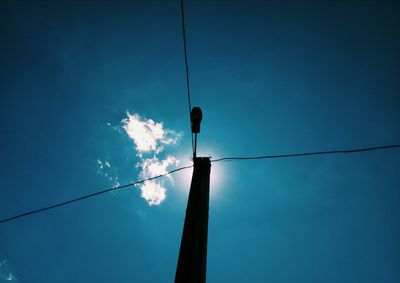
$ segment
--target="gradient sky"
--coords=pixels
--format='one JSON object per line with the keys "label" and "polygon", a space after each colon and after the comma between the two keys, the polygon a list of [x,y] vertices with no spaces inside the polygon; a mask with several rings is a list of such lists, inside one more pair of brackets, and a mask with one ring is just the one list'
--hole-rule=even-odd
{"label": "gradient sky", "polygon": [[[180,18],[179,1],[2,1],[0,5],[0,151],[1,159],[0,219],[110,187],[117,179],[122,184],[139,179],[141,158],[120,122],[130,113],[158,122],[181,137],[176,143],[166,146],[159,159],[172,155],[184,165],[190,165],[190,141]],[[204,116],[197,155],[214,157],[262,155],[360,147],[400,142],[400,6],[394,1],[257,1],[187,0],[186,15],[188,48],[193,104],[202,107]],[[400,150],[388,150],[360,154],[254,161],[215,163],[212,167],[207,282],[400,282]],[[190,169],[165,180],[166,198],[160,205],[150,205],[141,197],[139,188],[126,189],[0,225],[0,282],[54,283],[113,282],[172,282],[174,278],[191,174]],[[107,172],[99,168],[98,160],[112,164]]]}

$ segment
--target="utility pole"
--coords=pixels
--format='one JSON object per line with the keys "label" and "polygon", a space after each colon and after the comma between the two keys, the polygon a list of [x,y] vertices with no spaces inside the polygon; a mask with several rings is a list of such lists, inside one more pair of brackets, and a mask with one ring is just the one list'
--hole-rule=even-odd
{"label": "utility pole", "polygon": [[206,269],[207,247],[208,225],[209,199],[209,181],[211,164],[209,158],[198,157],[194,159],[194,168],[187,207],[185,220],[181,243],[179,256],[175,280],[175,283],[202,283],[206,282]]}
{"label": "utility pole", "polygon": [[[211,165],[210,158],[206,157],[196,157],[196,141],[194,151],[194,167],[187,207],[177,267],[175,279],[175,283],[206,283],[206,278],[207,241],[208,233],[209,194],[210,173]],[[202,117],[200,108],[194,107],[191,114],[192,131],[196,136],[200,131],[200,124]]]}

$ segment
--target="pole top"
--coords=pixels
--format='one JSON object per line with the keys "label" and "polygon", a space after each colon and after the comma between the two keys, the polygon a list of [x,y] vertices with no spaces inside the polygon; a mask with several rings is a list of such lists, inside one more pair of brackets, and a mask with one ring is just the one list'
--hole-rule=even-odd
{"label": "pole top", "polygon": [[211,164],[210,157],[194,157],[193,160],[195,164],[206,164],[210,166],[211,166]]}

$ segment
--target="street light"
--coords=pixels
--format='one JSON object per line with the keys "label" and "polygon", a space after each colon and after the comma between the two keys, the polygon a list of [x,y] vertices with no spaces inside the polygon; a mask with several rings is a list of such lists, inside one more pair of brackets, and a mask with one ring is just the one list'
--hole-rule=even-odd
{"label": "street light", "polygon": [[200,133],[200,124],[202,120],[202,112],[200,108],[201,107],[193,107],[191,112],[190,115],[191,123],[191,127],[192,133],[196,133],[194,134]]}
{"label": "street light", "polygon": [[200,124],[202,120],[202,112],[200,108],[201,107],[193,107],[191,112],[190,115],[191,125],[192,135],[194,132],[195,136],[194,147],[193,157],[196,158],[197,146],[197,134],[200,133]]}

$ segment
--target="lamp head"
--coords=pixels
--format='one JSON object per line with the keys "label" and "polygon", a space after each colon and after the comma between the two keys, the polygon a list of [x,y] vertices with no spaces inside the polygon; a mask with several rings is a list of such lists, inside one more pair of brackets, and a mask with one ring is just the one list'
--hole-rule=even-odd
{"label": "lamp head", "polygon": [[191,112],[190,115],[191,123],[191,127],[192,133],[200,133],[200,124],[202,120],[202,112],[200,108],[201,107],[193,107]]}

